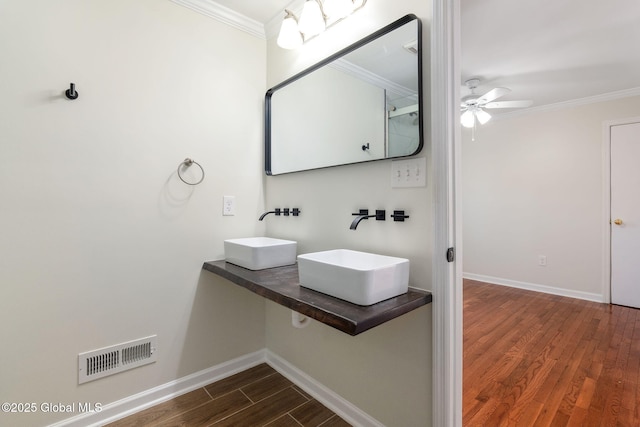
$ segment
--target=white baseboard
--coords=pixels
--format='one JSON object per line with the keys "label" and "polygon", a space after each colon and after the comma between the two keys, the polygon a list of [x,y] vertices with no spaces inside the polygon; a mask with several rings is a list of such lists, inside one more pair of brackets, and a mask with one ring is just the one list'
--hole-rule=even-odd
{"label": "white baseboard", "polygon": [[98,427],[125,417],[204,386],[250,368],[266,361],[266,354],[264,349],[254,353],[248,354],[187,376],[136,394],[103,406],[101,412],[86,413],[72,417],[51,425],[48,427]]}
{"label": "white baseboard", "polygon": [[268,350],[266,350],[266,361],[270,365],[284,376],[318,401],[338,415],[353,426],[374,427],[384,427],[384,425],[361,410],[349,402],[333,391],[326,387],[297,368],[284,359]]}
{"label": "white baseboard", "polygon": [[463,278],[473,280],[494,284],[516,288],[567,297],[602,303],[606,302],[604,296],[599,294],[577,291],[537,284],[518,281],[483,275],[463,272]]}
{"label": "white baseboard", "polygon": [[60,421],[48,427],[99,427],[103,425],[120,419],[184,394],[262,363],[267,363],[303,390],[335,413],[354,426],[373,427],[384,427],[382,424],[343,398],[266,348],[256,352],[239,357],[215,366],[136,394],[103,406],[100,412],[85,413]]}

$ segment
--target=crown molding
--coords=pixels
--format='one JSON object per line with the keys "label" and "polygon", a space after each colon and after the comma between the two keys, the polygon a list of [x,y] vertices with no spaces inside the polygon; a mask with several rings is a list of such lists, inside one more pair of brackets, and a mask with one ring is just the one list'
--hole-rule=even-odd
{"label": "crown molding", "polygon": [[266,40],[265,26],[261,23],[237,12],[221,5],[212,0],[169,0],[175,3],[231,26],[246,32],[260,39]]}
{"label": "crown molding", "polygon": [[569,108],[585,105],[609,101],[636,96],[640,96],[640,87],[611,92],[603,94],[581,98],[550,104],[543,105],[509,112],[500,114],[495,116],[496,119],[501,119],[512,118],[530,114],[533,113],[554,111]]}
{"label": "crown molding", "polygon": [[383,88],[403,97],[418,96],[417,92],[380,76],[341,58],[339,58],[328,65],[347,74],[352,75],[375,86]]}

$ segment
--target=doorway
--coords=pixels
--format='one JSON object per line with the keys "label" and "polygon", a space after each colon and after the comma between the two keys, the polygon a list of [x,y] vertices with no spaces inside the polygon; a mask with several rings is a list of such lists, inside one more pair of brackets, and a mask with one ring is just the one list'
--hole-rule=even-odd
{"label": "doorway", "polygon": [[610,280],[611,302],[614,304],[640,308],[640,264],[637,260],[637,255],[640,251],[640,201],[637,196],[640,185],[640,169],[637,165],[637,160],[640,156],[640,119],[632,119],[608,124],[606,130],[608,151],[610,160],[609,182],[610,206],[609,212],[610,224],[609,236],[610,240]]}

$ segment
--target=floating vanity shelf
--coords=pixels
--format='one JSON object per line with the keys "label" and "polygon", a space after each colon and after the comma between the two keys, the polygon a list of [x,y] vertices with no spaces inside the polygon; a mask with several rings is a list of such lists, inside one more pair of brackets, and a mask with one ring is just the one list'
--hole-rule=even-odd
{"label": "floating vanity shelf", "polygon": [[405,294],[368,306],[361,306],[344,301],[300,286],[297,265],[286,266],[256,271],[249,270],[223,261],[204,262],[203,268],[259,295],[311,318],[351,335],[356,335],[409,312],[424,305],[431,303],[432,297],[431,293],[423,290],[412,288]]}

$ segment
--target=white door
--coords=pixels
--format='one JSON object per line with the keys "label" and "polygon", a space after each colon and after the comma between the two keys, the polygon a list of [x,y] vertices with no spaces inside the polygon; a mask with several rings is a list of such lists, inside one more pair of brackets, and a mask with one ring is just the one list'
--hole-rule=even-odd
{"label": "white door", "polygon": [[611,266],[611,303],[640,308],[640,123],[626,124],[611,126]]}

